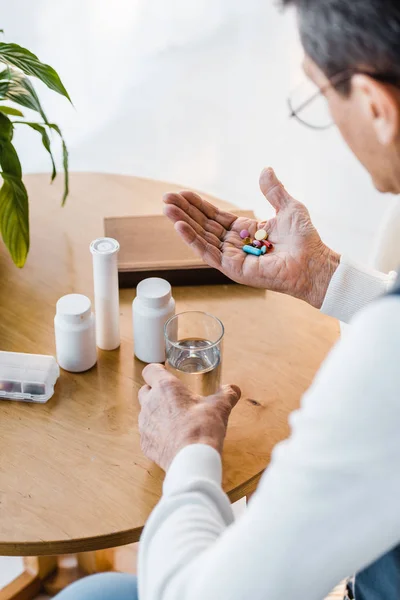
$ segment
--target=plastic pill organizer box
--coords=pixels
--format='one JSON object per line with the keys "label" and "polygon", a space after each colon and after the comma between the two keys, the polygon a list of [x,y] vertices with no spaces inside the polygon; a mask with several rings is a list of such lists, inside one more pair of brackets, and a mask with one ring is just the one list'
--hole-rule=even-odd
{"label": "plastic pill organizer box", "polygon": [[51,356],[6,352],[0,351],[0,400],[4,399],[43,403],[47,402],[54,395],[54,386],[60,374],[60,370],[55,358]]}

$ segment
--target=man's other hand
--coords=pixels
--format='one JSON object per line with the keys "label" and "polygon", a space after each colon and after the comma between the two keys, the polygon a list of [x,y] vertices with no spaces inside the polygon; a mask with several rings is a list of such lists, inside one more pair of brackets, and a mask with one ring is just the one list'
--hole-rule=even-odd
{"label": "man's other hand", "polygon": [[143,371],[143,376],[146,383],[139,392],[139,400],[141,407],[139,418],[139,428],[141,436],[141,446],[145,455],[166,471],[179,450],[188,445],[196,443],[209,444],[221,454],[229,417],[232,410],[240,398],[241,392],[237,386],[224,386],[216,394],[206,397],[202,397],[194,394],[183,384],[160,364],[150,364]]}

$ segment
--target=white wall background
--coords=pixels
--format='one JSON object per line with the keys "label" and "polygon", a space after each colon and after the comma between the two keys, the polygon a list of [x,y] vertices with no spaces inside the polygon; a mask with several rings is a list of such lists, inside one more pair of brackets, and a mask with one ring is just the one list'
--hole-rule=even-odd
{"label": "white wall background", "polygon": [[[376,229],[392,199],[380,196],[373,190],[368,177],[347,150],[335,130],[320,133],[305,129],[288,119],[286,96],[300,76],[301,55],[293,14],[281,14],[273,0],[103,0],[1,0],[1,27],[5,29],[5,39],[25,45],[58,70],[74,102],[74,109],[61,97],[38,85],[47,114],[61,125],[69,145],[72,169],[133,174],[165,179],[197,187],[268,215],[268,209],[258,190],[258,174],[263,166],[273,165],[291,193],[306,203],[325,240],[337,249],[362,259],[369,255]],[[25,130],[18,132],[15,139],[26,172],[46,171],[50,168],[46,153],[40,150],[36,132]]]}

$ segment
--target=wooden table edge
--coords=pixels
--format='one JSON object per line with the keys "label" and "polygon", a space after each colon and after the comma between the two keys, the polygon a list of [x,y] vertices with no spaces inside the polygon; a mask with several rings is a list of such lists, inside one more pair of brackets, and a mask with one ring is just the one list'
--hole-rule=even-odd
{"label": "wooden table edge", "polygon": [[[115,533],[106,534],[78,539],[72,540],[60,540],[46,542],[41,540],[30,542],[12,542],[0,543],[0,556],[47,556],[69,554],[73,554],[101,550],[131,544],[139,541],[143,527],[138,527]],[[252,494],[256,489],[263,472],[257,474],[241,485],[231,490],[227,494],[232,503]]]}

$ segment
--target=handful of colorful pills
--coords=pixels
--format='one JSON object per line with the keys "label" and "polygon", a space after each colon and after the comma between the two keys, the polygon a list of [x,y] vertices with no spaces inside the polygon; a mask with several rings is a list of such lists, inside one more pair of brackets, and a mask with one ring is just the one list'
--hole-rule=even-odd
{"label": "handful of colorful pills", "polygon": [[244,229],[240,233],[240,237],[243,241],[243,251],[248,254],[251,254],[257,256],[265,255],[269,251],[273,250],[273,244],[268,240],[268,236],[267,232],[263,229],[257,230],[254,236],[254,240],[252,240],[251,236],[248,230]]}

